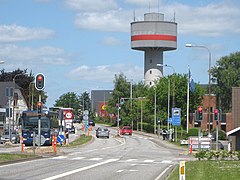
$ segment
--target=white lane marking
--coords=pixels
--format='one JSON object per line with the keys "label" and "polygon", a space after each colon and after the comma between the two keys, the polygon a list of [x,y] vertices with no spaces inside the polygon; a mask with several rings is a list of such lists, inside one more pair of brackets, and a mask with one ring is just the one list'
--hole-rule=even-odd
{"label": "white lane marking", "polygon": [[164,160],[160,163],[165,163],[169,164],[173,162],[169,160]]}
{"label": "white lane marking", "polygon": [[52,159],[64,159],[68,157],[66,156],[60,156],[51,158]]}
{"label": "white lane marking", "polygon": [[104,159],[102,158],[92,158],[88,160],[94,161],[98,161]]}
{"label": "white lane marking", "polygon": [[80,160],[85,158],[87,157],[74,157],[76,158],[72,158],[72,160]]}
{"label": "white lane marking", "polygon": [[81,152],[76,152],[68,154],[71,155],[75,155],[84,153],[89,152],[98,151],[103,150],[110,149],[122,146],[122,144],[123,146],[126,142],[124,138],[122,143],[120,140],[114,139],[115,140],[119,142],[120,144],[115,146],[111,146],[103,148],[97,149],[93,149]]}
{"label": "white lane marking", "polygon": [[[36,160],[31,160],[23,162],[15,163],[12,164],[12,163],[5,165],[0,165],[0,167],[7,167],[11,166],[24,164],[32,162],[30,163],[34,162],[47,160],[45,159],[38,159]],[[47,159],[48,159],[48,158],[47,157]]]}
{"label": "white lane marking", "polygon": [[146,162],[150,163],[156,161],[154,160],[144,160],[144,162]]}
{"label": "white lane marking", "polygon": [[60,178],[76,173],[83,171],[99,166],[113,162],[120,160],[118,159],[111,159],[95,164],[81,168],[70,171],[60,174],[50,177],[43,179],[44,180],[52,180]]}
{"label": "white lane marking", "polygon": [[126,160],[126,162],[130,162],[138,160],[136,159],[130,159]]}
{"label": "white lane marking", "polygon": [[129,170],[119,170],[115,172],[120,173],[124,171],[132,172],[136,172],[140,170],[131,169]]}
{"label": "white lane marking", "polygon": [[160,180],[160,179],[162,176],[172,165],[171,165],[167,167],[159,176],[154,179],[156,180]]}
{"label": "white lane marking", "polygon": [[118,173],[125,171],[123,170],[117,170],[119,171],[115,171]]}

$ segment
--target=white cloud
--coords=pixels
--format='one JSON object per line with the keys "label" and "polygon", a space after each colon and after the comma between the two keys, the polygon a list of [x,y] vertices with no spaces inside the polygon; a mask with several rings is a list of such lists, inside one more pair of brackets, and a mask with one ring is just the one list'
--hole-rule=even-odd
{"label": "white cloud", "polygon": [[[224,1],[220,3],[212,3],[207,5],[199,6],[193,6],[180,3],[173,3],[169,4],[160,2],[159,10],[156,1],[151,1],[153,8],[150,10],[153,12],[159,12],[164,14],[166,21],[172,21],[174,16],[174,11],[176,15],[176,21],[178,24],[178,31],[180,34],[184,34],[200,36],[207,36],[211,37],[216,36],[220,36],[224,34],[235,33],[240,33],[240,21],[238,17],[240,17],[240,10],[239,3],[232,1]],[[86,5],[85,11],[78,7],[78,11],[76,15],[75,24],[78,28],[83,29],[87,29],[101,31],[126,32],[130,32],[130,24],[133,20],[133,11],[128,10],[124,7],[120,8],[112,8],[108,5],[107,11],[94,10],[94,8],[87,8],[92,6],[92,1],[80,1],[78,4],[76,0],[71,0],[80,6],[84,2]],[[148,8],[145,7],[148,2],[144,0],[126,0],[125,3],[136,4],[143,7],[135,9],[136,14],[141,14],[136,19],[141,21]],[[125,4],[126,7],[129,4]]]}
{"label": "white cloud", "polygon": [[143,75],[143,71],[142,67],[138,67],[130,64],[116,64],[114,65],[105,65],[93,67],[91,67],[84,65],[72,70],[67,76],[71,79],[83,80],[92,81],[111,82],[113,82],[114,78],[115,78],[115,74],[119,74],[124,71],[124,75],[128,77],[131,77],[131,79],[142,79]]}
{"label": "white cloud", "polygon": [[17,26],[16,24],[11,24],[13,25],[1,25],[0,28],[0,34],[1,34],[0,38],[0,42],[12,42],[23,41],[27,41],[37,39],[44,39],[52,37],[54,35],[54,31],[52,30],[41,28],[29,28],[21,26]]}
{"label": "white cloud", "polygon": [[26,47],[22,47],[11,44],[0,45],[0,57],[4,57],[5,62],[10,65],[11,64],[18,66],[18,64],[22,64],[26,67],[27,66],[32,66],[32,67],[37,64],[43,64],[41,65],[47,64],[64,65],[68,64],[67,59],[68,59],[68,55],[63,49],[47,46],[38,48]]}
{"label": "white cloud", "polygon": [[107,11],[109,12],[101,13],[87,13],[81,14],[79,13],[76,18],[75,23],[76,26],[81,29],[88,29],[102,31],[122,32],[129,32],[130,30],[130,21],[131,17],[126,14],[125,12],[117,11]]}
{"label": "white cloud", "polygon": [[117,3],[113,0],[65,0],[65,4],[70,8],[77,11],[84,12],[104,12],[106,11],[113,10],[117,9]]}

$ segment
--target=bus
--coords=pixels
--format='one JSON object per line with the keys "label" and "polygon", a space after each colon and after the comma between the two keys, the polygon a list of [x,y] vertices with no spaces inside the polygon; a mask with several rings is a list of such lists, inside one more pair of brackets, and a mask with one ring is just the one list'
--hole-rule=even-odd
{"label": "bus", "polygon": [[[22,132],[23,142],[26,146],[31,145],[29,146],[33,145],[33,135],[34,131],[37,137],[38,135],[38,122],[39,118],[37,110],[32,110],[34,111],[23,111],[22,114],[21,118]],[[41,117],[41,145],[51,145],[52,141],[52,129],[58,125],[58,113],[49,111],[47,110],[42,110]]]}

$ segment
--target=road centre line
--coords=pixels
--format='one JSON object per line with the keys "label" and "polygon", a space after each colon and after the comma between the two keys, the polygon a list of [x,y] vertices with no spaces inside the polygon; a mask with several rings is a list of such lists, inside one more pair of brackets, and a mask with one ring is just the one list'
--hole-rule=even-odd
{"label": "road centre line", "polygon": [[103,147],[105,148],[92,149],[87,151],[81,152],[77,152],[71,153],[68,155],[73,155],[80,154],[88,152],[90,152],[102,150],[110,149],[119,147],[125,144],[126,142],[124,138],[123,142],[119,141],[120,140],[114,139],[117,141],[121,143],[122,144],[119,144],[115,146]]}
{"label": "road centre line", "polygon": [[167,173],[165,172],[173,165],[168,166],[157,178],[154,179],[156,180],[160,180],[160,178],[165,174],[163,173]]}
{"label": "road centre line", "polygon": [[52,180],[60,178],[76,173],[83,171],[99,166],[113,162],[120,160],[118,159],[111,159],[95,164],[81,168],[70,171],[60,174],[50,177],[43,179],[44,180]]}

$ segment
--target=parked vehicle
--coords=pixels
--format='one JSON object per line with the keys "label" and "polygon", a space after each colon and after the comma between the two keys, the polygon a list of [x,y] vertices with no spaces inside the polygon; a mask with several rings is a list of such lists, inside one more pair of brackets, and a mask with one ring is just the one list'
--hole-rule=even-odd
{"label": "parked vehicle", "polygon": [[[14,131],[11,132],[11,137],[12,141],[11,142],[16,144],[19,143],[20,143],[20,136],[18,132],[14,130]],[[2,135],[0,140],[1,144],[5,143],[10,141],[9,131],[4,131],[3,135]]]}
{"label": "parked vehicle", "polygon": [[96,131],[96,136],[97,138],[101,137],[105,137],[109,138],[110,131],[106,128],[99,127]]}
{"label": "parked vehicle", "polygon": [[121,128],[120,131],[121,136],[122,135],[127,134],[132,135],[132,128],[129,126],[123,126],[122,130]]}
{"label": "parked vehicle", "polygon": [[88,122],[89,127],[91,124],[91,126],[95,126],[95,124],[94,120],[90,119]]}
{"label": "parked vehicle", "polygon": [[75,134],[75,127],[73,126],[70,128],[66,128],[66,132],[73,133]]}

